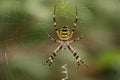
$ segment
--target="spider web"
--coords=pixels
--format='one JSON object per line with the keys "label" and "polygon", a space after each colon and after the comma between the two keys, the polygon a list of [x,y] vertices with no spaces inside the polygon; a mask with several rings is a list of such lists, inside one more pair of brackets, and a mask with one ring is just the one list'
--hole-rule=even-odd
{"label": "spider web", "polygon": [[[20,46],[23,47],[22,42],[24,40],[27,38],[30,39],[35,38],[35,40],[29,42],[33,43],[36,41],[41,42],[41,39],[45,40],[46,36],[47,38],[47,33],[51,33],[50,34],[53,32],[54,28],[52,22],[53,9],[55,4],[57,5],[56,13],[57,23],[58,27],[64,26],[64,24],[70,26],[71,29],[75,18],[75,8],[81,0],[75,0],[77,1],[71,0],[50,0],[45,2],[45,0],[42,2],[44,3],[49,2],[47,3],[52,3],[52,5],[48,5],[47,8],[44,8],[40,6],[37,8],[38,12],[38,14],[37,14],[30,12],[29,13],[29,9],[24,9],[27,10],[28,10],[28,12],[25,11],[20,9],[19,11],[19,7],[12,8],[14,9],[12,10],[7,10],[10,12],[6,13],[2,12],[0,14],[0,62],[2,63],[9,64],[9,50],[8,50],[11,44],[12,43],[16,43]],[[49,13],[48,12],[51,14],[45,14],[47,17],[50,16],[49,18],[43,17],[38,15],[43,15],[43,16],[45,15],[41,13],[43,12],[40,12],[39,7],[41,10],[43,9],[44,13]],[[118,73],[117,77],[116,75],[116,80],[120,79],[119,74],[120,76],[120,73]],[[78,13],[80,9],[81,8],[86,8],[84,7],[80,7],[79,9],[78,7]],[[30,27],[33,25],[35,25],[35,27]],[[27,28],[31,29],[27,31]],[[9,20],[7,22],[7,19],[11,19]],[[22,10],[23,12],[23,13],[21,12]],[[59,21],[62,20],[64,21]],[[33,29],[35,30],[30,30]],[[45,36],[40,36],[43,35]],[[45,31],[46,33],[44,33]],[[71,10],[73,11],[70,11]],[[72,17],[69,17],[70,16]]]}
{"label": "spider web", "polygon": [[[47,29],[50,30],[54,30],[52,23],[52,19],[53,11],[54,6],[50,7],[48,5],[48,8],[42,8],[47,10],[46,11],[46,12],[44,11],[46,10],[43,10],[45,13],[49,12],[50,14],[46,14],[47,17],[49,15],[52,17],[46,19],[46,17],[38,16],[38,14],[32,13],[33,12],[29,13],[29,10],[30,9],[26,9],[27,8],[29,7],[25,7],[25,9],[26,10],[23,9],[23,10],[17,6],[16,6],[14,7],[13,7],[10,11],[8,6],[8,11],[6,12],[3,11],[5,10],[1,10],[0,17],[0,44],[1,42],[0,47],[1,45],[0,50],[1,54],[0,52],[1,57],[0,60],[7,63],[6,64],[10,63],[9,62],[9,55],[8,57],[9,53],[8,50],[10,45],[12,44],[10,43],[15,43],[15,42],[19,45],[21,45],[21,40],[28,38],[32,39],[30,38],[34,37],[37,41],[41,40],[41,34],[43,34],[47,37],[46,33],[42,33],[45,31],[42,32],[43,29],[44,31],[47,27],[45,26],[52,26]],[[74,13],[76,12],[74,11],[71,12],[75,12],[71,15],[73,17],[71,18],[66,15],[68,15],[65,9],[66,9],[66,7],[70,5],[70,4],[75,1],[69,0],[55,0],[56,3],[54,4],[58,5],[58,11],[57,9],[56,14],[57,12],[56,17],[57,15],[58,14],[60,17],[64,17],[65,21],[65,25],[66,25],[70,24],[69,22],[71,21],[73,22],[75,17]],[[28,29],[27,28],[35,29],[35,31],[29,30],[31,31],[25,32],[24,31]],[[33,26],[32,28],[31,25],[35,25],[40,30],[36,30]],[[59,25],[59,17],[57,20],[58,26],[62,26],[64,25]],[[5,1],[7,6],[7,4],[12,4],[8,1]],[[50,0],[49,3],[52,3],[55,2]],[[60,10],[62,11],[62,15],[61,12],[59,15]],[[19,2],[15,2],[18,3],[20,5],[21,3]],[[42,7],[40,5],[38,9]],[[73,23],[71,23],[71,25],[73,25]],[[28,12],[26,11],[24,11],[27,10],[28,10]],[[41,10],[37,11],[40,12],[40,11]],[[44,15],[42,14],[41,14],[40,15]],[[61,24],[63,24],[62,22]],[[41,18],[43,19],[40,19]]]}
{"label": "spider web", "polygon": [[[41,39],[45,40],[46,36],[47,38],[47,32],[51,34],[50,30],[51,31],[55,30],[54,29],[52,22],[52,18],[54,6],[56,4],[57,6],[56,17],[57,15],[57,24],[59,27],[63,26],[63,24],[67,25],[71,24],[72,25],[74,24],[69,22],[73,22],[75,18],[75,14],[74,8],[72,12],[74,12],[71,16],[72,17],[68,17],[68,15],[65,9],[71,4],[71,0],[54,0],[57,2],[52,5],[50,5],[46,8],[39,6],[38,10],[38,14],[33,12],[30,12],[29,9],[25,9],[25,10],[22,9],[17,6],[13,7],[12,10],[9,10],[10,8],[8,7],[8,11],[6,12],[3,11],[5,10],[1,10],[0,17],[0,63],[4,64],[9,65],[10,62],[9,62],[11,54],[9,51],[10,47],[15,44],[17,46],[19,46],[23,48],[23,44],[24,45],[22,41],[29,41],[29,39],[31,39],[36,38],[33,40],[29,42],[35,44],[37,43],[35,41],[41,42]],[[43,12],[40,12],[39,7],[42,11],[43,8],[44,13],[49,13],[48,12],[51,14],[45,14],[46,16],[50,16],[49,18],[43,17],[38,15],[43,15],[43,16],[45,15],[41,13]],[[60,18],[58,17],[63,17],[61,18],[65,19],[65,24],[64,21],[60,23]],[[6,5],[9,4],[7,5],[11,4],[11,2],[7,2]],[[54,3],[52,2],[54,1],[50,0],[49,3]],[[8,78],[5,80],[9,80],[9,75]],[[34,25],[35,25],[35,27],[31,27]],[[44,3],[45,0],[42,2]],[[62,10],[62,13],[58,13],[61,12]],[[31,9],[33,7],[32,5]],[[40,36],[43,35],[45,36]],[[28,8],[27,6],[26,8]],[[44,33],[45,31],[46,33]],[[27,10],[29,11],[26,11]],[[29,29],[31,30],[28,30]],[[35,30],[32,30],[33,29]]]}
{"label": "spider web", "polygon": [[[0,43],[5,44],[6,44],[7,47],[7,42],[14,40],[19,40],[25,38],[27,36],[31,36],[40,34],[37,32],[33,32],[29,34],[26,35],[25,33],[23,34],[19,34],[23,31],[22,28],[25,29],[26,25],[29,26],[30,23],[30,25],[34,24],[41,25],[41,24],[46,26],[46,22],[42,21],[33,20],[29,20],[31,19],[35,19],[30,17],[33,15],[29,16],[28,17],[29,14],[18,12],[20,11],[16,10],[20,8],[14,8],[13,12],[12,9],[10,13],[10,10],[7,14],[7,11],[5,14],[1,12],[0,15],[1,22],[0,23]],[[7,19],[10,19],[8,22]],[[29,17],[30,19],[28,20]],[[23,27],[21,26],[25,26]],[[5,49],[5,46],[4,47]]]}

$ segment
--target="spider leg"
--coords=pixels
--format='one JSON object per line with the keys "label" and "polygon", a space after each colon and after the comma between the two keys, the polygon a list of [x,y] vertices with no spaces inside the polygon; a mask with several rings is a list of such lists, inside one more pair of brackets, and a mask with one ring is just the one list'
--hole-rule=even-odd
{"label": "spider leg", "polygon": [[82,61],[82,60],[76,52],[71,45],[68,45],[68,49],[73,53],[73,55],[76,59],[78,65],[78,69],[79,67],[81,62],[85,67],[89,67],[83,62],[85,61]]}
{"label": "spider leg", "polygon": [[73,35],[77,25],[78,17],[77,7],[75,7],[76,9],[76,17],[74,23],[74,25],[72,31],[70,35],[70,38],[68,39],[71,39]]}
{"label": "spider leg", "polygon": [[53,52],[51,55],[45,63],[48,63],[50,67],[51,65],[54,60],[54,59],[56,56],[59,50],[60,51],[62,47],[60,44]]}
{"label": "spider leg", "polygon": [[58,30],[56,24],[56,18],[55,14],[56,10],[56,4],[54,8],[53,20],[54,27],[56,31]]}
{"label": "spider leg", "polygon": [[58,40],[57,40],[54,38],[49,34],[48,33],[48,37],[53,41],[59,43],[62,41]]}
{"label": "spider leg", "polygon": [[53,19],[53,24],[56,32],[59,38],[60,36],[56,23],[57,25],[56,20],[56,14],[55,16],[56,8],[56,4],[54,8]]}
{"label": "spider leg", "polygon": [[80,38],[75,38],[77,39],[73,39],[68,42],[71,43],[76,42],[80,40]]}
{"label": "spider leg", "polygon": [[70,40],[70,43],[76,42],[83,38],[83,35],[81,35],[81,36],[75,39]]}

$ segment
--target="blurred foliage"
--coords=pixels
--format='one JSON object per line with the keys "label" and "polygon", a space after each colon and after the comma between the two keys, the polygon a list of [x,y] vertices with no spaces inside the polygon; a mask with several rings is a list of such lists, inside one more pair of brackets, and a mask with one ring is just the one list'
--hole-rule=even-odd
{"label": "blurred foliage", "polygon": [[[69,72],[69,80],[81,80],[79,79],[86,80],[120,80],[120,68],[119,70],[120,64],[120,8],[119,10],[120,4],[120,0],[0,0],[0,80],[61,80],[63,76],[61,66],[67,63]],[[55,33],[52,21],[53,10],[55,5],[57,5],[56,13],[57,23],[58,28],[63,27],[61,26],[67,25],[72,28],[75,17],[75,6],[77,6],[79,18],[78,24],[76,30],[74,37],[76,38],[81,34],[85,34],[84,38],[79,42],[75,43],[72,45],[79,54],[82,59],[88,64],[89,68],[87,69],[82,66],[78,69],[74,58],[69,51],[61,51],[59,55],[56,58],[51,70],[46,66],[48,65],[43,65],[44,61],[47,59],[50,54],[57,46],[54,42],[50,42],[50,40],[47,36],[48,33],[52,35],[58,39]],[[6,53],[8,60],[8,64],[6,64]]]}

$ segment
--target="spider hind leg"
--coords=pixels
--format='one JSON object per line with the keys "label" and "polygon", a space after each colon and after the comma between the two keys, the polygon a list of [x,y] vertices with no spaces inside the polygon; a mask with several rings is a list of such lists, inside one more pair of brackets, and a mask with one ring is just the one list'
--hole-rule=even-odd
{"label": "spider hind leg", "polygon": [[84,60],[83,62],[82,60],[76,52],[72,47],[73,46],[69,45],[68,48],[73,54],[73,55],[75,58],[77,62],[78,68],[79,68],[81,62],[85,67],[89,67],[85,64]]}
{"label": "spider hind leg", "polygon": [[62,49],[62,46],[60,44],[53,52],[46,62],[45,61],[45,65],[47,62],[49,66],[51,66],[58,52],[58,51]]}
{"label": "spider hind leg", "polygon": [[47,62],[49,66],[51,66],[54,59],[56,55],[57,54],[53,52],[52,54],[45,63],[46,64]]}

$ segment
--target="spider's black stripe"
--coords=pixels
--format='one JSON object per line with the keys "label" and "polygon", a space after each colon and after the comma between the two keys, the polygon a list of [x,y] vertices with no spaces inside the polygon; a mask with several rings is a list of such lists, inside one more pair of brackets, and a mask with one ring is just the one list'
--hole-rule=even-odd
{"label": "spider's black stripe", "polygon": [[53,55],[52,57],[51,55],[51,59],[54,59]]}
{"label": "spider's black stripe", "polygon": [[50,61],[49,66],[51,66],[52,62],[51,63]]}
{"label": "spider's black stripe", "polygon": [[69,50],[70,50],[70,46],[67,46]]}
{"label": "spider's black stripe", "polygon": [[74,43],[76,40],[77,39],[74,39]]}
{"label": "spider's black stripe", "polygon": [[78,54],[76,52],[72,55],[76,56]]}
{"label": "spider's black stripe", "polygon": [[62,48],[62,46],[60,46],[59,50],[63,49]]}
{"label": "spider's black stripe", "polygon": [[54,57],[56,56],[55,52],[52,53]]}
{"label": "spider's black stripe", "polygon": [[47,60],[46,62],[47,64],[49,60]]}
{"label": "spider's black stripe", "polygon": [[75,29],[75,28],[73,28],[72,30],[74,33]]}
{"label": "spider's black stripe", "polygon": [[79,61],[83,64],[85,63],[81,60]]}
{"label": "spider's black stripe", "polygon": [[80,63],[81,62],[77,62],[78,66],[79,69]]}
{"label": "spider's black stripe", "polygon": [[76,24],[78,20],[78,19],[76,17],[75,22]]}
{"label": "spider's black stripe", "polygon": [[76,59],[80,58],[78,57],[80,56],[76,56]]}
{"label": "spider's black stripe", "polygon": [[68,28],[65,26],[61,27],[64,28]]}
{"label": "spider's black stripe", "polygon": [[56,20],[54,16],[53,18],[53,22],[56,22]]}
{"label": "spider's black stripe", "polygon": [[69,31],[67,29],[65,30],[61,30],[64,32]]}
{"label": "spider's black stripe", "polygon": [[80,62],[77,62],[78,66],[80,65]]}
{"label": "spider's black stripe", "polygon": [[56,26],[54,27],[56,27],[55,30],[57,31],[58,30]]}

